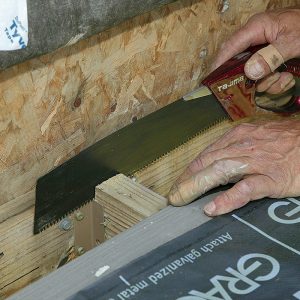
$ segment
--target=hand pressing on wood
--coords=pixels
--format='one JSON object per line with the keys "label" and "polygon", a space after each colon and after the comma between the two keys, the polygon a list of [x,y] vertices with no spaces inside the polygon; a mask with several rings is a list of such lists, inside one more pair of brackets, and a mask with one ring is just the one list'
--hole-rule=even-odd
{"label": "hand pressing on wood", "polygon": [[217,196],[214,200],[204,207],[204,212],[210,216],[214,216],[226,213],[243,206],[250,201],[268,197],[275,198],[300,196],[300,120],[288,120],[265,123],[250,124],[246,123],[238,126],[228,132],[201,153],[188,167],[173,186],[169,194],[169,202],[175,206],[181,206],[189,203],[213,188],[228,183],[236,183],[233,187]]}
{"label": "hand pressing on wood", "polygon": [[291,88],[295,83],[292,74],[287,72],[274,72],[281,64],[290,59],[300,56],[300,9],[284,9],[276,11],[271,11],[254,15],[250,18],[246,24],[221,46],[221,49],[213,65],[214,70],[233,56],[242,52],[251,46],[269,43],[270,45],[262,49],[253,55],[248,61],[245,66],[245,73],[248,78],[255,80],[259,80],[257,83],[257,91],[261,92],[265,91],[272,94],[277,94],[285,91]]}

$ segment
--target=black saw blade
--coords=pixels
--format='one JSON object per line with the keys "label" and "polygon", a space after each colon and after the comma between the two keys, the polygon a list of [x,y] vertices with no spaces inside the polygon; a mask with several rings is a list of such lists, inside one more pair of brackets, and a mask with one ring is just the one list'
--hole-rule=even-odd
{"label": "black saw blade", "polygon": [[227,117],[226,113],[212,95],[189,101],[179,100],[121,129],[96,143],[44,176],[37,180],[34,225],[34,234],[37,234],[94,198],[95,186],[117,174],[122,173],[128,176],[149,164],[166,153],[177,147],[207,128]]}

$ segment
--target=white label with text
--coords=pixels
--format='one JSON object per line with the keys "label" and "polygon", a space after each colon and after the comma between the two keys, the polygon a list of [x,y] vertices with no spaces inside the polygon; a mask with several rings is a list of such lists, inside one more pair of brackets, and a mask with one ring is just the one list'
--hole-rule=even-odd
{"label": "white label with text", "polygon": [[0,19],[0,51],[8,51],[22,49],[27,47],[28,41],[28,28],[27,5],[27,0],[1,0]]}
{"label": "white label with text", "polygon": [[[176,299],[179,300],[217,300],[215,299],[224,300],[232,300],[230,293],[237,295],[243,295],[251,293],[261,286],[260,282],[271,280],[279,273],[280,269],[279,262],[271,256],[264,254],[256,253],[252,253],[243,256],[238,260],[236,268],[228,267],[225,269],[226,275],[216,275],[209,279],[213,287],[206,292],[202,291],[194,290],[189,291],[188,295]],[[254,276],[250,275],[255,272]],[[221,294],[222,298],[219,298]]]}

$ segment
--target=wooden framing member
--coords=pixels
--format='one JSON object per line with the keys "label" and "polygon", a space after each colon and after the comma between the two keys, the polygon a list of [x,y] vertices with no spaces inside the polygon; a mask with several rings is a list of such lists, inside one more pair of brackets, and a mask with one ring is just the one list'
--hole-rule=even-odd
{"label": "wooden framing member", "polygon": [[105,223],[105,239],[108,239],[129,228],[167,206],[167,200],[163,197],[122,174],[119,174],[106,181],[96,187],[95,198],[96,202],[102,205],[104,213]]}
{"label": "wooden framing member", "polygon": [[221,135],[228,129],[232,128],[233,124],[228,121],[223,121],[188,142],[180,147],[175,149],[142,170],[136,173],[134,178],[129,178],[122,174],[117,175],[97,186],[95,192],[95,201],[99,203],[102,207],[104,215],[105,239],[109,239],[131,227],[146,218],[156,213],[167,206],[167,200],[165,197],[174,181],[193,158],[202,150]]}

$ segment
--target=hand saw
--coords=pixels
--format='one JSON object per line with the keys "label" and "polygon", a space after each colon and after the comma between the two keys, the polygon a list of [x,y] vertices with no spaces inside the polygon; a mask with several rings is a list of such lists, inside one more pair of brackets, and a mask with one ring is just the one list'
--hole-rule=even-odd
{"label": "hand saw", "polygon": [[183,97],[186,101],[212,94],[217,98],[232,120],[236,120],[253,115],[264,110],[272,111],[277,113],[286,114],[297,112],[300,110],[300,59],[293,59],[288,61],[277,70],[281,72],[288,72],[294,74],[295,83],[294,87],[283,93],[274,95],[264,92],[259,94],[255,90],[255,81],[249,79],[245,76],[244,67],[246,62],[254,52],[262,47],[252,47],[246,52],[239,54],[228,61],[213,72],[204,80],[199,88]]}
{"label": "hand saw", "polygon": [[[255,98],[255,84],[246,78],[243,69],[243,65],[253,52],[247,52],[229,61],[215,71],[202,82],[210,89],[200,89],[184,97],[184,100],[202,98],[201,100],[187,101],[179,100],[129,125],[98,142],[44,176],[37,181],[34,226],[34,234],[38,233],[60,220],[67,215],[93,199],[95,186],[119,173],[129,176],[190,139],[200,132],[229,117],[234,120],[253,115],[256,111]],[[275,108],[271,105],[272,110],[286,111],[286,107],[290,107],[291,101],[290,96],[284,104]],[[263,99],[263,105],[268,105],[277,101]],[[299,75],[299,68],[290,66],[293,73]],[[292,97],[294,101],[293,112],[295,104],[298,109],[298,98]],[[215,102],[215,96],[219,100]]]}
{"label": "hand saw", "polygon": [[214,124],[228,118],[221,106],[215,101],[213,96],[208,96],[200,100],[188,101],[179,100],[121,129],[96,143],[41,178],[37,181],[34,223],[34,233],[37,234],[94,198],[95,186],[119,173],[129,176],[175,148],[179,146]]}

